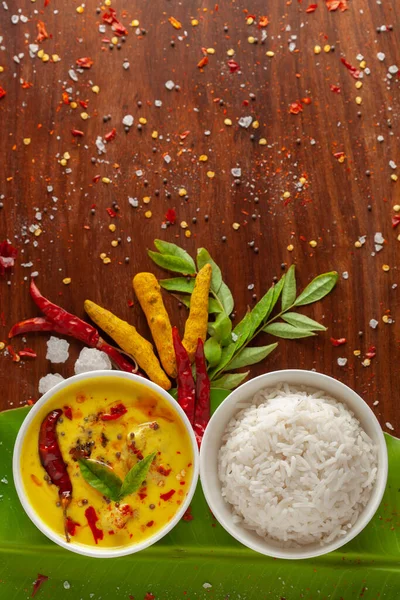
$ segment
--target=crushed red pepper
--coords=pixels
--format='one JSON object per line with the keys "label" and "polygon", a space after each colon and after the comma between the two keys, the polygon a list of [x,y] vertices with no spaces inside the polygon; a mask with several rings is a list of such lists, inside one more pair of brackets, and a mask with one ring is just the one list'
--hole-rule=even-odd
{"label": "crushed red pepper", "polygon": [[81,68],[88,69],[90,69],[94,63],[94,62],[91,58],[87,57],[81,57],[83,58],[78,58],[76,61],[77,66]]}
{"label": "crushed red pepper", "polygon": [[31,597],[34,597],[44,583],[49,579],[48,576],[42,575],[43,574],[38,574],[36,579],[33,584],[33,588],[32,592]]}
{"label": "crushed red pepper", "polygon": [[165,501],[167,501],[174,495],[176,491],[173,489],[169,490],[171,491],[164,493],[166,494],[160,494],[160,498]]}
{"label": "crushed red pepper", "polygon": [[110,421],[119,419],[122,416],[127,413],[127,409],[123,403],[120,403],[110,409],[110,413],[106,413],[101,415],[101,420],[104,421]]}
{"label": "crushed red pepper", "polygon": [[99,520],[95,510],[91,505],[85,511],[85,516],[88,522],[90,528],[92,532],[96,546],[99,540],[102,540],[104,536],[104,532],[96,526],[97,521]]}

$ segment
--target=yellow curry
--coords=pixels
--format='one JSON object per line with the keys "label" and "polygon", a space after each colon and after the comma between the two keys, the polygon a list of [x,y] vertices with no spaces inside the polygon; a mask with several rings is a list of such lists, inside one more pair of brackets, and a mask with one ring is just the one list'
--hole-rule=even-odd
{"label": "yellow curry", "polygon": [[[21,455],[21,469],[25,492],[33,508],[45,523],[60,536],[65,535],[76,543],[92,546],[119,547],[138,543],[153,535],[172,519],[186,498],[193,475],[193,456],[190,438],[180,417],[162,397],[135,382],[107,377],[95,377],[73,384],[57,393],[35,417],[26,435]],[[64,516],[58,488],[52,481],[43,465],[43,456],[39,452],[39,431],[51,411],[55,412],[62,410],[54,424],[54,433],[72,488]],[[145,460],[149,464],[144,478],[135,492],[125,495],[121,500],[113,501],[92,484],[84,476],[83,465],[98,465],[112,474],[115,480],[125,483],[126,475],[134,473]]]}

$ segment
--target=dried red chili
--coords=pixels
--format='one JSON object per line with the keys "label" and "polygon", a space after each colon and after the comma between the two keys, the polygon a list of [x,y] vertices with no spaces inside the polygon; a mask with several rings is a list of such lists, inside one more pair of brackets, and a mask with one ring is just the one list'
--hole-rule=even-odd
{"label": "dried red chili", "polygon": [[302,105],[300,101],[296,101],[290,104],[289,112],[296,115],[303,111]]}
{"label": "dried red chili", "polygon": [[80,130],[76,129],[72,129],[71,132],[71,134],[75,137],[80,137],[84,136],[84,132]]}
{"label": "dried red chili", "polygon": [[70,420],[72,420],[73,416],[72,412],[72,408],[69,406],[65,406],[64,405],[63,410],[65,417],[69,419]]}
{"label": "dried red chili", "polygon": [[347,341],[346,338],[340,338],[336,339],[332,337],[330,338],[331,344],[335,347],[337,347],[346,344]]}
{"label": "dried red chili", "polygon": [[199,338],[195,355],[196,375],[196,403],[193,427],[196,437],[199,448],[204,434],[205,429],[210,419],[210,382],[207,371],[207,366],[204,351],[204,342]]}
{"label": "dried red chili", "polygon": [[88,69],[90,69],[94,62],[90,57],[81,57],[83,58],[78,58],[76,61],[77,66],[81,68]]}
{"label": "dried red chili", "polygon": [[22,357],[32,358],[36,358],[37,357],[37,353],[32,349],[28,348],[25,348],[19,351],[19,355]]}
{"label": "dried red chili", "polygon": [[160,494],[160,498],[165,501],[169,500],[175,493],[175,491],[176,490],[172,489],[170,491],[164,494]]}
{"label": "dried red chili", "polygon": [[0,99],[4,98],[5,97],[7,92],[0,86]]}
{"label": "dried red chili", "polygon": [[6,240],[0,243],[0,275],[4,275],[6,270],[13,267],[18,253],[17,249],[11,244]]}
{"label": "dried red chili", "polygon": [[34,597],[39,590],[40,588],[43,584],[45,582],[49,579],[48,576],[43,575],[38,573],[37,578],[33,584],[33,588],[32,592],[31,597]]}
{"label": "dried red chili", "polygon": [[233,73],[239,70],[240,69],[240,65],[235,61],[232,59],[231,59],[227,61],[227,64],[230,70],[230,73]]}
{"label": "dried red chili", "polygon": [[400,224],[400,214],[394,214],[392,217],[392,227],[395,228]]}
{"label": "dried red chili", "polygon": [[95,509],[90,505],[85,511],[85,516],[88,522],[90,528],[92,532],[96,545],[98,544],[98,540],[102,540],[104,536],[103,531],[96,526],[96,522],[99,520],[96,513]]}
{"label": "dried red chili", "polygon": [[316,10],[318,5],[316,4],[311,4],[306,10],[305,12],[307,13],[311,13],[315,11]]}
{"label": "dried red chili", "polygon": [[39,20],[37,24],[38,35],[37,36],[36,41],[40,43],[41,42],[49,38],[49,34],[47,32],[46,27],[44,22]]}
{"label": "dried red chili", "polygon": [[370,346],[365,356],[370,359],[374,358],[376,355],[376,347],[374,346]]}
{"label": "dried red chili", "polygon": [[20,356],[16,353],[14,349],[11,345],[7,345],[6,348],[6,349],[10,355],[14,363],[15,362],[19,362],[20,360]]}
{"label": "dried red chili", "polygon": [[108,214],[111,218],[115,218],[117,214],[113,209],[108,207],[107,209],[106,207],[106,210]]}
{"label": "dried red chili", "polygon": [[339,86],[332,84],[330,84],[330,90],[335,93],[341,93],[341,88]]}
{"label": "dried red chili", "polygon": [[117,131],[116,132],[116,128],[113,128],[111,131],[106,134],[105,135],[104,137],[107,142],[110,142],[115,139]]}
{"label": "dried red chili", "polygon": [[342,56],[341,61],[344,65],[349,71],[353,78],[358,79],[360,75],[360,70],[353,66],[343,57]]}
{"label": "dried red chili", "polygon": [[338,151],[340,152],[337,152],[333,154],[334,158],[339,159],[345,156],[345,153],[342,151]]}
{"label": "dried red chili", "polygon": [[56,427],[59,420],[63,412],[60,408],[50,412],[41,423],[39,434],[38,450],[41,463],[52,483],[57,486],[64,517],[65,534],[67,542],[69,542],[69,535],[66,522],[67,518],[66,511],[72,496],[72,484],[67,470],[67,466],[63,459],[61,451],[58,443]]}
{"label": "dried red chili", "polygon": [[104,421],[109,421],[116,420],[122,416],[127,413],[127,409],[124,405],[123,403],[120,403],[110,409],[110,413],[106,413],[101,415],[101,420]]}
{"label": "dried red chili", "polygon": [[74,536],[76,532],[76,528],[80,526],[80,524],[75,522],[69,517],[67,517],[66,526],[68,533],[72,538]]}
{"label": "dried red chili", "polygon": [[168,209],[165,215],[165,219],[171,223],[171,224],[175,224],[177,216],[176,213],[175,209],[171,208],[169,209]]}
{"label": "dried red chili", "polygon": [[335,11],[339,9],[343,12],[348,9],[348,5],[347,0],[325,0],[326,4],[327,7],[330,12]]}
{"label": "dried red chili", "polygon": [[177,328],[173,327],[172,331],[174,348],[177,364],[178,376],[177,374],[178,402],[179,404],[184,411],[190,422],[193,424],[195,411],[195,385],[192,373],[191,366],[188,354],[181,341]]}

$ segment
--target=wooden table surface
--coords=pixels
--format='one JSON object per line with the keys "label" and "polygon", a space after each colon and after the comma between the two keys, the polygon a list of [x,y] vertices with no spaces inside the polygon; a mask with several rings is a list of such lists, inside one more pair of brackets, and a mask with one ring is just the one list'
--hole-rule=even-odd
{"label": "wooden table surface", "polygon": [[[135,324],[146,336],[149,332],[138,304],[130,308],[132,276],[141,269],[161,274],[146,256],[156,237],[176,242],[192,253],[204,245],[219,263],[236,300],[236,313],[241,315],[291,263],[296,263],[299,288],[320,272],[336,269],[340,280],[333,294],[302,312],[323,321],[329,329],[317,337],[298,341],[281,340],[278,349],[252,372],[290,368],[315,369],[344,381],[365,397],[384,427],[388,421],[399,433],[399,311],[398,230],[392,227],[393,206],[400,203],[400,182],[394,181],[400,169],[399,142],[399,79],[396,66],[400,64],[399,6],[386,0],[348,0],[348,11],[329,11],[324,0],[318,0],[315,12],[307,12],[308,1],[225,1],[219,2],[113,0],[112,5],[129,34],[113,45],[111,27],[101,19],[107,7],[88,0],[80,13],[78,2],[20,0],[0,9],[0,85],[7,93],[0,101],[0,240],[8,238],[20,251],[14,268],[0,279],[1,339],[6,340],[9,327],[18,320],[38,314],[27,292],[31,273],[44,294],[82,317],[84,299],[88,297]],[[25,341],[39,356],[16,363],[4,351],[0,356],[1,408],[15,407],[38,397],[38,380],[50,371],[70,376],[81,345],[72,341],[69,362],[54,366],[45,359],[47,335],[30,334]],[[165,297],[172,320],[182,327],[185,316],[174,298]],[[96,143],[115,127],[117,136],[100,153]],[[35,47],[39,21],[43,21],[49,37]],[[94,61],[90,70],[77,70],[76,60],[86,56]],[[165,228],[165,214],[170,207],[176,210],[177,223]],[[241,127],[238,122],[241,117],[252,117],[260,126]],[[362,72],[357,80],[341,61],[342,57]],[[371,345],[377,348],[369,368],[362,364]],[[206,67],[198,68],[204,49],[212,49]],[[135,121],[127,133],[121,120],[131,114]],[[302,100],[302,112],[290,114],[290,105]],[[329,338],[346,338],[347,344],[334,348]],[[385,240],[377,253],[374,238],[379,231]],[[232,58],[241,68],[231,73],[227,63]],[[118,205],[117,217],[110,217],[106,209]],[[179,30],[172,27],[170,16],[182,22]],[[16,351],[25,346],[20,338],[13,341]],[[99,254],[106,253],[112,261],[104,265]],[[257,25],[262,16],[268,16],[268,26]],[[71,129],[83,131],[83,137],[73,137]],[[66,166],[59,164],[65,152],[69,154]],[[128,198],[138,199],[138,208],[132,207]],[[338,358],[348,359],[345,366],[338,365]],[[232,169],[241,169],[241,176],[233,176]],[[370,325],[371,318],[379,323],[374,330]],[[138,130],[139,117],[147,120]],[[119,237],[118,248],[110,244]],[[362,247],[354,246],[361,236]]]}

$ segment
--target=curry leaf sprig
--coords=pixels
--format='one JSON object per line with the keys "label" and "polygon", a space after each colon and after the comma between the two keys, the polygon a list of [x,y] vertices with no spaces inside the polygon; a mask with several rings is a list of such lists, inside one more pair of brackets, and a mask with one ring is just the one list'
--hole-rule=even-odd
{"label": "curry leaf sprig", "polygon": [[135,464],[126,475],[123,481],[117,476],[111,467],[104,463],[95,460],[82,458],[78,459],[81,474],[85,481],[104,496],[116,502],[120,501],[125,497],[137,492],[146,478],[151,465],[156,455],[154,452]]}
{"label": "curry leaf sprig", "polygon": [[[230,315],[234,306],[233,296],[222,277],[221,270],[204,247],[197,251],[196,263],[186,251],[175,244],[154,240],[158,252],[148,251],[150,258],[158,265],[165,269],[186,276],[161,280],[159,285],[171,292],[189,308],[190,296],[194,288],[194,275],[208,262],[212,267],[212,277],[209,304],[209,314],[214,320],[209,321],[208,332],[209,336],[204,347],[212,386],[232,389],[236,387],[248,376],[249,372],[234,373],[230,372],[258,363],[263,360],[278,346],[277,342],[264,346],[248,346],[261,331],[282,339],[298,339],[314,336],[319,331],[325,331],[326,327],[314,320],[296,311],[297,308],[316,302],[326,296],[334,288],[339,275],[334,271],[322,274],[313,279],[297,297],[295,265],[291,266],[278,282],[272,286],[260,300],[233,329]],[[271,315],[280,298],[281,308],[273,317]]]}

